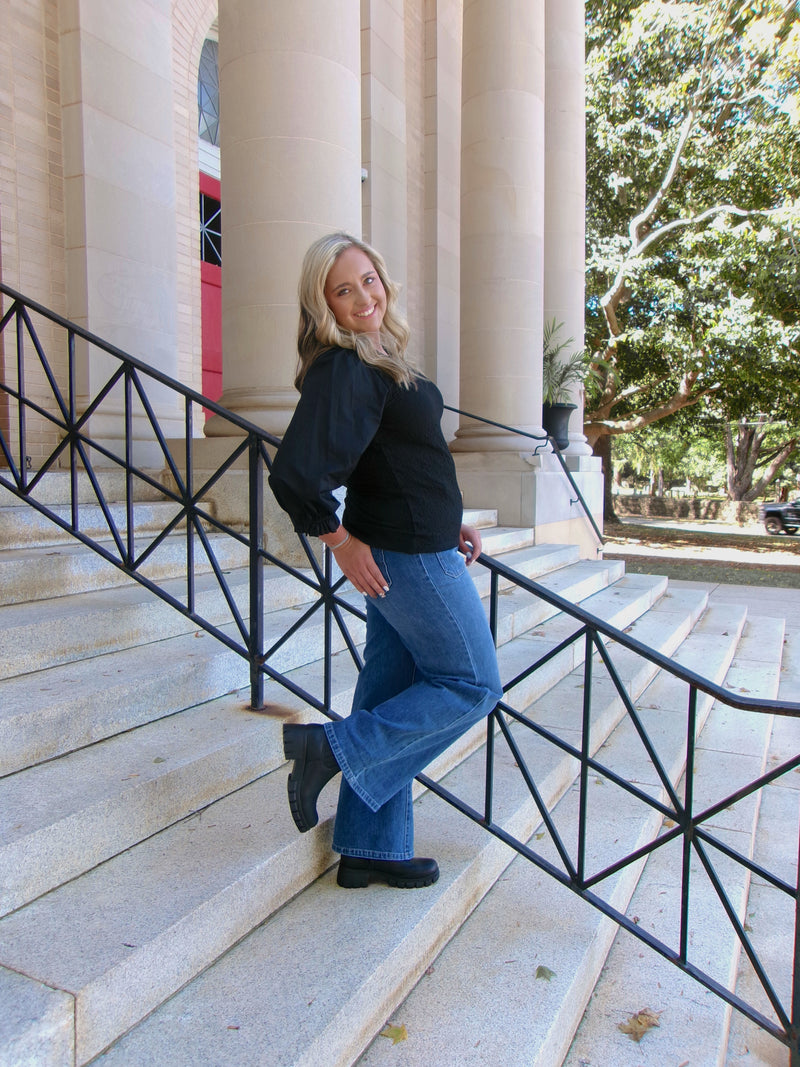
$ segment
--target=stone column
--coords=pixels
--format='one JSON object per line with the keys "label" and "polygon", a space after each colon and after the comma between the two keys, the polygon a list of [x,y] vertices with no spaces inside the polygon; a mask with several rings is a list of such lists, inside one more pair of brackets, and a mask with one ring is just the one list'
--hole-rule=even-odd
{"label": "stone column", "polygon": [[[109,18],[107,0],[60,0],[59,14],[67,270],[67,315],[115,346],[177,378],[175,166],[170,4],[132,0],[121,7],[124,17]],[[80,403],[95,395],[117,363],[96,350],[78,344],[78,388]],[[119,388],[105,400],[91,422],[91,433],[100,440],[115,441],[121,436],[123,401]],[[147,390],[165,433],[181,433],[183,425],[175,399],[159,386]],[[146,418],[134,415],[135,460],[147,464],[163,461]]]}
{"label": "stone column", "polygon": [[[303,4],[257,0],[219,0],[220,115],[223,237],[222,300],[223,370],[222,404],[274,434],[283,433],[298,398],[292,384],[296,367],[297,285],[303,253],[315,238],[339,228],[360,234],[361,213],[359,4],[349,0],[303,0]],[[230,429],[224,421],[212,417],[205,426],[207,436],[225,435]]]}
{"label": "stone column", "polygon": [[[365,173],[362,194],[362,227],[365,238],[384,256],[392,277],[404,282],[407,277],[408,241],[407,212],[408,198],[407,175],[407,135],[404,0],[389,4],[382,0],[361,0],[362,111],[361,128],[361,158]],[[408,301],[408,289],[404,287],[403,298]]]}
{"label": "stone column", "polygon": [[[532,433],[541,434],[544,196],[544,0],[465,0],[463,42],[461,238],[461,408]],[[494,427],[463,421],[452,447],[455,452],[521,451],[520,438]]]}
{"label": "stone column", "polygon": [[[544,292],[544,320],[564,323],[559,339],[574,338],[570,351],[583,348],[585,304],[585,104],[584,81],[584,0],[545,0],[546,52]],[[584,403],[583,388],[574,387],[571,401],[578,406],[570,418],[570,444],[566,452],[571,455],[591,455],[591,450],[582,431]]]}

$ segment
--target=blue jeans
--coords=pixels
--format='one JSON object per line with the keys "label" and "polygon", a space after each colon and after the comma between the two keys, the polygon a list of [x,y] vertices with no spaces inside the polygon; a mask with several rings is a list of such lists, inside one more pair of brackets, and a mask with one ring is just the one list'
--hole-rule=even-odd
{"label": "blue jeans", "polygon": [[333,842],[334,850],[344,855],[399,861],[413,857],[412,779],[468,729],[491,712],[502,694],[495,649],[481,601],[458,550],[415,555],[372,549],[389,589],[384,598],[367,598],[367,632],[363,667],[357,683],[350,717],[324,726],[342,775]]}

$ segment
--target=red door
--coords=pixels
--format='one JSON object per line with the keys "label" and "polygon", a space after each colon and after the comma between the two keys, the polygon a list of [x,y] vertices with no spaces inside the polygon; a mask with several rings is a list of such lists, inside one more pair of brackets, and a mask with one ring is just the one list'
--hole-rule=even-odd
{"label": "red door", "polygon": [[202,394],[217,401],[222,393],[221,271],[221,196],[219,180],[200,172],[201,266],[202,365]]}

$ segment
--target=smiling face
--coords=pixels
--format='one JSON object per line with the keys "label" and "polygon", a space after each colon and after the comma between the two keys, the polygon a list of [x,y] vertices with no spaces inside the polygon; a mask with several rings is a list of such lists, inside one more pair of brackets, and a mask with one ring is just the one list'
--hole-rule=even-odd
{"label": "smiling face", "polygon": [[326,279],[324,291],[326,301],[340,327],[351,332],[371,335],[375,342],[379,343],[380,330],[387,307],[387,295],[378,273],[369,257],[359,247],[350,246],[338,256]]}

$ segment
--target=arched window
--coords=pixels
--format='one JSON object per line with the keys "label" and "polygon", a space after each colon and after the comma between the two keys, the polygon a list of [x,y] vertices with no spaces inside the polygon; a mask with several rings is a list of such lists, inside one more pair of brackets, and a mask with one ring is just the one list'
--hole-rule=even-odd
{"label": "arched window", "polygon": [[215,146],[219,147],[219,84],[218,61],[218,41],[211,39],[206,39],[203,46],[199,65],[198,84],[199,138]]}

